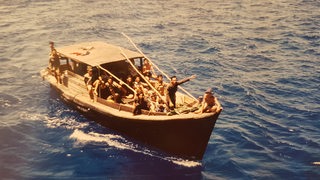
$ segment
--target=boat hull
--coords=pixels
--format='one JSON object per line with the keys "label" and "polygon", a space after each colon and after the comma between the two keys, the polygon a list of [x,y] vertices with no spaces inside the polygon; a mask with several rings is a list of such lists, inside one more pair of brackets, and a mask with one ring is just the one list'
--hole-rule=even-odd
{"label": "boat hull", "polygon": [[95,120],[95,121],[104,126],[120,132],[139,141],[143,143],[162,150],[167,153],[184,158],[200,160],[203,156],[205,152],[206,148],[217,118],[218,114],[212,117],[203,119],[174,120],[154,121],[135,120],[122,118],[120,117],[108,116],[108,114],[102,114],[98,112],[93,111],[89,113],[87,112],[84,114],[91,119]]}

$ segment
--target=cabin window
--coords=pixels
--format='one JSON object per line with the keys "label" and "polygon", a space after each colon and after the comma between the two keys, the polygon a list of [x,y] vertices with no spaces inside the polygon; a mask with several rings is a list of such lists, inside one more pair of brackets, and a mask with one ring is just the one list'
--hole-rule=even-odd
{"label": "cabin window", "polygon": [[71,60],[73,65],[73,69],[74,73],[78,74],[79,75],[84,76],[87,72],[87,65],[82,63],[81,63]]}
{"label": "cabin window", "polygon": [[131,67],[129,63],[125,61],[118,61],[120,62],[115,62],[104,64],[101,66],[106,69],[116,76],[121,79],[126,79],[129,74],[131,74],[130,67]]}
{"label": "cabin window", "polygon": [[61,57],[60,60],[60,69],[61,71],[70,70],[71,68],[69,63],[69,59],[65,57]]}
{"label": "cabin window", "polygon": [[137,68],[138,69],[141,71],[142,71],[142,67],[143,63],[142,58],[134,58],[136,59],[132,59],[133,63]]}

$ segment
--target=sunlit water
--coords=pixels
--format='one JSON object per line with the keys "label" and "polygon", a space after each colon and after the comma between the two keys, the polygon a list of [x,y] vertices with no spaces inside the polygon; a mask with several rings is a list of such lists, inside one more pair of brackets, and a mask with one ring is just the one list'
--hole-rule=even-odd
{"label": "sunlit water", "polygon": [[[295,1],[291,0],[273,1],[211,1],[207,0],[191,1],[54,1],[2,1],[0,3],[0,119],[0,173],[2,178],[21,179],[74,179],[80,177],[86,179],[231,179],[320,179],[320,94],[319,90],[320,78],[320,11],[320,2],[316,0]],[[212,87],[224,108],[210,139],[207,150],[202,161],[189,161],[165,155],[87,119],[74,110],[65,105],[39,76],[39,71],[47,65],[49,48],[48,41],[55,41],[58,46],[85,41],[104,41],[133,49],[130,43],[120,33],[128,34],[144,52],[151,59],[167,73],[181,78],[194,74],[198,75],[196,79],[183,85],[187,89],[195,96],[201,95],[208,87]]]}

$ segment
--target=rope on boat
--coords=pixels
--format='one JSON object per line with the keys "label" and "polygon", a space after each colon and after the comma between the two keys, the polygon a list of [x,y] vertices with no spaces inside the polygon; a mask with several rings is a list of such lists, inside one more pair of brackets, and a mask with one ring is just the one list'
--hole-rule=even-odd
{"label": "rope on boat", "polygon": [[[131,38],[126,35],[126,34],[122,32],[121,34],[127,38],[132,44],[136,49],[138,52],[144,56],[144,58],[148,59],[151,64],[161,73],[170,81],[170,77],[164,72],[155,64],[139,49],[131,39]],[[197,101],[197,99],[195,97],[182,87],[178,86],[179,90],[180,89],[189,96],[193,98],[193,99]]]}

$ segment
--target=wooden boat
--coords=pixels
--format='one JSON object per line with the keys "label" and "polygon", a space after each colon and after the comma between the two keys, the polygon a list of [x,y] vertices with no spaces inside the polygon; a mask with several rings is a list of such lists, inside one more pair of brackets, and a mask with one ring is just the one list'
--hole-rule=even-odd
{"label": "wooden boat", "polygon": [[151,112],[144,109],[140,115],[133,115],[133,106],[129,99],[124,99],[127,103],[121,104],[106,100],[96,96],[92,99],[89,94],[86,86],[84,82],[84,76],[88,67],[96,67],[100,72],[104,71],[119,81],[124,78],[129,74],[134,75],[139,75],[139,72],[135,71],[136,67],[141,66],[142,60],[147,57],[137,48],[137,52],[102,42],[85,42],[81,43],[57,48],[60,58],[60,67],[61,83],[57,83],[56,79],[49,68],[43,69],[40,73],[44,80],[48,81],[52,88],[56,90],[63,100],[77,109],[90,119],[95,121],[106,127],[110,128],[126,135],[150,146],[172,155],[188,159],[199,160],[203,157],[210,137],[221,110],[215,113],[209,113],[197,114],[190,112],[192,107],[196,102],[196,99],[185,93],[177,92],[177,106],[182,107],[187,107],[182,111],[176,110],[177,114],[170,114],[163,112]]}

